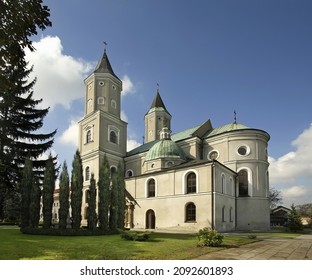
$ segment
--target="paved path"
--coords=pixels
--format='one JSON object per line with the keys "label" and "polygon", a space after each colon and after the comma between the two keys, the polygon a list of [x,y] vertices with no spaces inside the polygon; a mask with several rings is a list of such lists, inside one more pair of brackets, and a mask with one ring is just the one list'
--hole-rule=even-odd
{"label": "paved path", "polygon": [[312,260],[312,234],[306,234],[293,239],[265,239],[260,241],[245,245],[235,248],[226,249],[210,253],[196,258],[198,260]]}

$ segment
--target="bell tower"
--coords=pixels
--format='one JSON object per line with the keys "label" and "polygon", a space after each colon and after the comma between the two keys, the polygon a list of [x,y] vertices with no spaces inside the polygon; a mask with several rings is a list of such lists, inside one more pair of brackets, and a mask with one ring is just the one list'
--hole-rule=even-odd
{"label": "bell tower", "polygon": [[148,112],[146,113],[145,118],[145,142],[147,143],[155,140],[159,140],[160,138],[160,132],[163,128],[167,127],[170,131],[171,127],[171,116],[169,112],[167,110],[165,106],[159,93],[159,90],[157,90],[157,93]]}
{"label": "bell tower", "polygon": [[127,123],[121,120],[121,101],[122,81],[116,75],[113,70],[105,50],[95,69],[85,80],[85,102],[84,117],[79,123],[79,150],[81,155],[84,173],[84,191],[83,195],[85,199],[85,192],[88,188],[90,183],[91,173],[93,173],[97,182],[99,176],[99,169],[101,162],[105,154],[109,162],[111,170],[117,167],[120,162],[123,167],[123,161],[126,154]]}

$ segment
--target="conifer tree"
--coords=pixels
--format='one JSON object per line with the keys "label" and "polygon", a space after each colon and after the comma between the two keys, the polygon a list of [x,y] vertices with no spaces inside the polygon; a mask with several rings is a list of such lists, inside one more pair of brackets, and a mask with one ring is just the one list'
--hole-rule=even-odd
{"label": "conifer tree", "polygon": [[96,182],[94,178],[94,174],[92,173],[91,175],[89,191],[88,206],[88,228],[91,230],[95,230],[96,228],[97,223],[96,204]]}
{"label": "conifer tree", "polygon": [[106,155],[105,155],[100,167],[98,185],[99,197],[98,208],[99,228],[106,230],[108,230],[109,226],[108,216],[109,212],[110,198],[110,170],[108,161]]}
{"label": "conifer tree", "polygon": [[82,200],[83,178],[83,174],[82,163],[81,159],[80,152],[77,150],[75,154],[74,159],[72,163],[72,168],[71,189],[71,197],[72,219],[72,228],[77,229],[79,229],[81,225],[81,221],[82,217],[81,214]]}
{"label": "conifer tree", "polygon": [[118,209],[119,204],[118,201],[118,179],[117,172],[112,175],[111,189],[110,192],[110,197],[109,216],[109,226],[112,231],[114,231],[117,229]]}
{"label": "conifer tree", "polygon": [[25,60],[25,48],[35,51],[32,45],[31,37],[37,34],[37,29],[44,30],[46,27],[51,26],[49,10],[47,6],[43,6],[41,0],[17,0],[15,1],[0,1],[0,95],[0,218],[3,218],[3,206],[6,199],[13,197],[12,192],[18,192],[17,184],[20,181],[25,159],[29,155],[33,161],[33,165],[37,175],[42,177],[45,164],[45,161],[40,161],[36,159],[50,148],[51,148],[56,131],[49,133],[39,133],[38,131],[43,125],[43,119],[48,114],[48,109],[41,109],[37,108],[41,101],[33,98],[33,87],[36,80],[28,81],[28,77],[32,70]]}
{"label": "conifer tree", "polygon": [[38,178],[34,177],[32,186],[31,190],[30,207],[30,226],[33,228],[37,228],[39,224],[40,216],[40,206],[41,194],[41,190]]}
{"label": "conifer tree", "polygon": [[62,229],[66,229],[67,224],[67,220],[69,212],[69,176],[66,161],[64,161],[62,169],[60,176],[59,195],[59,201],[60,205],[59,212],[59,227]]}
{"label": "conifer tree", "polygon": [[303,229],[303,225],[300,216],[297,211],[293,203],[291,206],[291,210],[289,214],[289,218],[287,226],[290,230],[295,232],[299,231]]}
{"label": "conifer tree", "polygon": [[47,161],[45,170],[44,174],[43,185],[42,195],[43,207],[42,211],[43,215],[43,228],[50,228],[52,224],[52,211],[54,199],[55,182],[56,176],[55,163],[54,165],[53,157],[50,155]]}
{"label": "conifer tree", "polygon": [[22,229],[30,226],[30,210],[31,192],[33,181],[33,169],[32,162],[28,157],[25,161],[25,163],[22,174],[22,179],[20,184],[21,192],[21,227]]}
{"label": "conifer tree", "polygon": [[125,210],[125,186],[124,175],[122,167],[120,163],[119,162],[117,173],[117,179],[118,195],[117,206],[118,210],[117,219],[117,226],[119,229],[123,229],[124,228]]}

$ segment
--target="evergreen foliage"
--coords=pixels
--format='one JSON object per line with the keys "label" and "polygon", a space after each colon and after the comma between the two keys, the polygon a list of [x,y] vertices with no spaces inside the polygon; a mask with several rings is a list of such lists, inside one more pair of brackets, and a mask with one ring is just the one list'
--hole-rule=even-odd
{"label": "evergreen foliage", "polygon": [[89,191],[88,204],[88,229],[91,230],[95,230],[97,225],[96,203],[96,182],[94,178],[94,174],[92,173],[91,175]]}
{"label": "evergreen foliage", "polygon": [[23,169],[21,183],[20,182],[21,194],[21,228],[29,227],[30,225],[30,210],[31,192],[33,181],[33,167],[32,162],[28,157],[25,161],[25,164]]}
{"label": "evergreen foliage", "polygon": [[117,219],[117,228],[122,229],[124,228],[125,212],[125,188],[124,173],[122,167],[122,166],[119,162],[117,173],[117,179],[118,195],[117,206],[118,210]]}
{"label": "evergreen foliage", "polygon": [[81,225],[81,221],[82,217],[81,214],[82,200],[83,178],[83,174],[82,163],[81,159],[80,152],[77,150],[74,156],[74,158],[72,164],[72,168],[71,189],[71,197],[72,219],[72,228],[75,229],[79,229]]}
{"label": "evergreen foliage", "polygon": [[295,232],[303,230],[303,225],[300,216],[297,211],[294,205],[295,204],[292,204],[291,209],[289,214],[289,218],[287,226],[290,230]]}
{"label": "evergreen foliage", "polygon": [[98,206],[99,228],[104,230],[108,230],[109,226],[108,219],[110,200],[110,170],[108,161],[106,155],[105,155],[102,163],[101,163],[99,175],[98,185],[99,197]]}
{"label": "evergreen foliage", "polygon": [[42,178],[45,162],[36,159],[50,148],[51,148],[56,131],[49,133],[38,133],[38,131],[43,125],[43,120],[50,109],[37,109],[42,99],[36,100],[33,97],[33,93],[32,89],[36,81],[28,81],[28,77],[32,71],[25,60],[25,49],[27,48],[34,51],[30,37],[37,34],[37,29],[44,30],[46,27],[51,26],[49,10],[47,6],[43,6],[41,0],[17,0],[15,1],[0,1],[0,103],[0,219],[3,218],[3,207],[6,200],[16,196],[15,194],[21,191],[17,186],[20,181],[25,160],[29,156],[32,160],[36,175]]}
{"label": "evergreen foliage", "polygon": [[43,216],[43,228],[50,228],[52,224],[52,211],[54,199],[55,181],[56,177],[56,173],[54,161],[52,156],[50,155],[47,161],[45,171],[44,173],[43,188],[42,198],[43,204],[42,212]]}
{"label": "evergreen foliage", "polygon": [[64,161],[62,169],[60,176],[59,195],[59,201],[60,205],[59,212],[59,228],[64,229],[66,229],[67,224],[67,220],[69,212],[69,176],[66,161]]}
{"label": "evergreen foliage", "polygon": [[114,231],[115,230],[117,229],[118,210],[118,199],[119,201],[118,192],[118,187],[119,189],[118,182],[118,176],[116,171],[112,176],[111,188],[110,193],[110,197],[109,216],[109,228]]}
{"label": "evergreen foliage", "polygon": [[40,216],[40,206],[41,194],[41,190],[39,182],[37,178],[34,178],[31,190],[30,207],[30,227],[37,228],[39,224]]}
{"label": "evergreen foliage", "polygon": [[199,230],[198,234],[197,232],[198,242],[198,246],[201,247],[206,246],[213,247],[217,247],[221,245],[223,241],[224,236],[214,229],[211,229],[206,227],[204,228]]}

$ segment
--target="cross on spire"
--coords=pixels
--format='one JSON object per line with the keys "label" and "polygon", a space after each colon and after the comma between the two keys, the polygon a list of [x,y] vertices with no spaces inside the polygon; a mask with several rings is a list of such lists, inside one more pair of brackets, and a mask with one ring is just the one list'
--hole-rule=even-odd
{"label": "cross on spire", "polygon": [[159,93],[159,83],[157,83],[157,93]]}
{"label": "cross on spire", "polygon": [[236,110],[234,110],[234,124],[238,123],[237,122]]}

